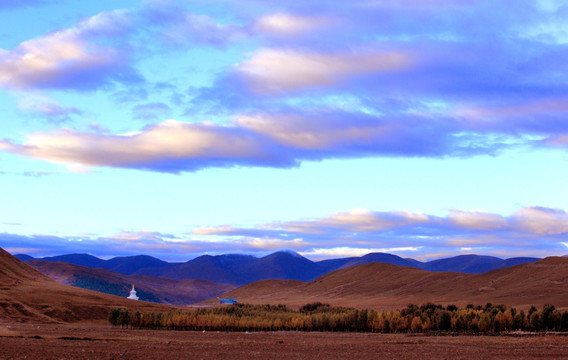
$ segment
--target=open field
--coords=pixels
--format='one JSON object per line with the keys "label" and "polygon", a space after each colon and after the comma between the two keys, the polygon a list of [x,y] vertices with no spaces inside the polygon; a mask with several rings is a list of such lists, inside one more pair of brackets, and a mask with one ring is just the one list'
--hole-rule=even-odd
{"label": "open field", "polygon": [[557,359],[566,358],[568,351],[568,337],[556,335],[534,336],[433,336],[397,334],[357,333],[282,332],[235,333],[124,330],[97,325],[45,325],[17,324],[13,325],[0,325],[0,359],[7,359],[172,359],[347,359],[510,359]]}

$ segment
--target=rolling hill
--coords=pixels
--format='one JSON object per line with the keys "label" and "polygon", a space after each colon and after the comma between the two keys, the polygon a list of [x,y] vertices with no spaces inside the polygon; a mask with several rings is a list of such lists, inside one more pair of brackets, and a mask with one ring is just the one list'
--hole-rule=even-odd
{"label": "rolling hill", "polygon": [[209,281],[192,279],[176,280],[140,275],[126,275],[99,268],[95,269],[67,263],[34,260],[26,262],[40,272],[61,283],[114,295],[127,297],[133,283],[135,284],[137,295],[141,300],[176,305],[183,305],[196,303],[208,298],[216,296],[234,288],[234,286],[213,283]]}
{"label": "rolling hill", "polygon": [[537,261],[540,258],[523,257],[511,258],[504,260],[496,257],[475,255],[461,255],[459,256],[431,261],[419,266],[422,269],[432,271],[451,271],[477,274],[516,265]]}
{"label": "rolling hill", "polygon": [[395,255],[384,253],[370,253],[359,258],[355,258],[347,262],[337,269],[344,269],[359,265],[368,263],[375,262],[390,264],[395,265],[412,267],[416,267],[420,268],[423,264],[415,260],[407,260]]}
{"label": "rolling hill", "polygon": [[129,309],[133,311],[166,311],[174,308],[170,306],[140,301],[136,301],[61,284],[55,281],[14,257],[7,252],[0,248],[0,322],[24,322],[47,323],[98,321],[105,322],[111,309],[119,307]]}
{"label": "rolling hill", "polygon": [[559,308],[568,308],[568,259],[560,257],[551,257],[532,263],[527,263],[480,274],[470,274],[451,272],[434,272],[413,268],[373,262],[335,271],[309,282],[273,280],[251,283],[226,293],[222,297],[233,297],[244,303],[263,304],[267,303],[276,304],[280,303],[292,306],[298,306],[317,301],[329,303],[333,305],[350,306],[361,308],[390,309],[403,307],[411,303],[420,304],[427,302],[464,306],[468,304],[502,303],[526,309],[532,305],[541,306],[548,303],[554,304]]}

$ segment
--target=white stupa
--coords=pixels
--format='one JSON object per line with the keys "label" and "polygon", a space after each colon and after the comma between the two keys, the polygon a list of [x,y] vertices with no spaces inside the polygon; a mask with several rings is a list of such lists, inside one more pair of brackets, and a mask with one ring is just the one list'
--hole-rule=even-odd
{"label": "white stupa", "polygon": [[130,295],[126,298],[134,300],[139,300],[138,296],[137,298],[136,292],[133,284],[132,286],[132,290],[130,291]]}

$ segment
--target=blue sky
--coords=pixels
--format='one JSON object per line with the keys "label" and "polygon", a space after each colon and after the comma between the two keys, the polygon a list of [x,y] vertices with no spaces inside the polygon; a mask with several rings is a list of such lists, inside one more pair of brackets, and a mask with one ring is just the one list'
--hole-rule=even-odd
{"label": "blue sky", "polygon": [[164,0],[79,2],[62,0],[0,0],[0,187],[0,246],[12,252],[41,256],[78,252],[106,257],[145,253],[167,260],[188,260],[200,254],[245,253],[261,255],[280,249],[291,249],[313,259],[359,255],[380,250],[422,260],[471,253],[508,257],[562,255],[568,252],[568,221],[566,183],[568,176],[568,5],[563,1],[487,1],[483,0],[319,1],[170,1]]}

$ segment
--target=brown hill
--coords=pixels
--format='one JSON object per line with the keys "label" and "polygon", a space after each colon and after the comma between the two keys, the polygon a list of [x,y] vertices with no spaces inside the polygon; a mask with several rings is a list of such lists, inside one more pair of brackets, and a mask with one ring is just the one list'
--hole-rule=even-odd
{"label": "brown hill", "polygon": [[20,261],[15,258],[7,252],[0,248],[0,282],[2,289],[7,291],[8,287],[16,285],[26,281],[36,281],[47,280],[48,277]]}
{"label": "brown hill", "polygon": [[311,282],[255,282],[236,289],[222,296],[236,298],[241,302],[257,304],[269,303],[274,304],[281,303],[296,307],[307,303],[319,301],[337,305],[364,308],[386,309],[401,308],[411,303],[420,304],[431,302],[464,306],[468,304],[503,303],[521,308],[527,308],[533,305],[541,306],[548,303],[553,304],[558,308],[568,308],[568,258],[553,257],[531,263],[514,266],[482,274],[470,274],[446,272],[433,272],[381,263],[370,263],[336,271],[325,275]]}
{"label": "brown hill", "polygon": [[25,322],[30,321],[43,323],[89,321],[106,321],[110,310],[117,307],[127,308],[133,311],[164,311],[172,308],[168,306],[133,300],[73,287],[56,282],[19,260],[0,248],[0,322]]}
{"label": "brown hill", "polygon": [[151,276],[133,275],[126,275],[103,269],[97,269],[61,262],[53,262],[33,260],[26,263],[42,273],[61,283],[120,296],[127,296],[131,288],[131,284],[135,284],[138,296],[142,300],[157,302],[174,305],[183,305],[196,303],[234,289],[233,285],[218,284],[205,280],[196,280],[192,279],[176,280]]}

